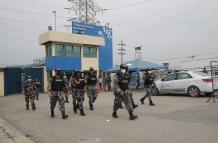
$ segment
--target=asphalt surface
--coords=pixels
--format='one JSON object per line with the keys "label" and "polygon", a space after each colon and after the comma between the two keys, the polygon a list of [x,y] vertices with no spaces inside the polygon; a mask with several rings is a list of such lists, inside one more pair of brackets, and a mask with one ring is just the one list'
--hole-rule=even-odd
{"label": "asphalt surface", "polygon": [[24,95],[16,95],[0,98],[0,117],[8,122],[22,133],[37,143],[171,143],[218,143],[218,103],[206,103],[207,98],[193,98],[186,96],[157,96],[153,97],[154,103],[156,103],[156,107],[149,107],[147,100],[144,106],[139,103],[139,98],[143,96],[143,93],[135,93],[134,96],[136,103],[140,105],[134,112],[140,117],[134,121],[130,121],[127,111],[124,109],[119,110],[118,114],[119,118],[114,120],[111,116],[112,112],[113,98],[114,97],[112,93],[100,93],[95,105],[95,111],[89,111],[87,97],[85,101],[85,112],[88,116],[82,117],[78,114],[74,114],[72,108],[72,101],[66,105],[66,112],[70,117],[66,120],[61,119],[61,115],[57,107],[55,113],[57,118],[51,119],[50,117],[49,104],[49,97],[44,94],[40,94],[40,100],[36,101],[37,111],[26,111],[25,108]]}

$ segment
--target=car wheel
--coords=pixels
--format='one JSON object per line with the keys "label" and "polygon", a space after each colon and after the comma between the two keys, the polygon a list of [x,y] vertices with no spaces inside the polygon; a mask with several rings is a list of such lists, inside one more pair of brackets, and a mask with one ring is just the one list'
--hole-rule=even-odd
{"label": "car wheel", "polygon": [[196,97],[200,96],[200,92],[201,93],[198,87],[194,86],[192,86],[188,88],[188,95],[190,95],[192,97]]}

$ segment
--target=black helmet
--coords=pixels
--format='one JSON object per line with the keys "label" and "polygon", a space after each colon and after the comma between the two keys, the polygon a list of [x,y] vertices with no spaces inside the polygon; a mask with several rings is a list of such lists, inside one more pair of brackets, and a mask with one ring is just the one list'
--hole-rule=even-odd
{"label": "black helmet", "polygon": [[124,64],[121,64],[120,67],[120,69],[124,69],[128,70],[128,65]]}
{"label": "black helmet", "polygon": [[61,70],[59,69],[55,69],[55,71],[56,75],[60,76],[61,74]]}
{"label": "black helmet", "polygon": [[75,77],[76,76],[81,73],[79,70],[75,70],[74,73]]}
{"label": "black helmet", "polygon": [[90,71],[94,71],[94,68],[92,67],[89,68]]}

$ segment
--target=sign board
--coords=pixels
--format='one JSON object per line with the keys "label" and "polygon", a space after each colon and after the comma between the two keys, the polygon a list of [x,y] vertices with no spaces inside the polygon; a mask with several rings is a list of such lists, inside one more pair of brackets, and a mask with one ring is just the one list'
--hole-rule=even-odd
{"label": "sign board", "polygon": [[[105,47],[99,49],[99,67],[101,71],[103,71],[109,69],[113,67],[113,59],[112,52],[113,54],[112,41],[112,28],[107,27],[105,26],[101,26],[89,24],[84,23],[80,22],[73,21],[72,24],[72,33],[85,35],[94,36],[99,36],[104,37],[105,41]],[[108,60],[105,60],[106,59]]]}

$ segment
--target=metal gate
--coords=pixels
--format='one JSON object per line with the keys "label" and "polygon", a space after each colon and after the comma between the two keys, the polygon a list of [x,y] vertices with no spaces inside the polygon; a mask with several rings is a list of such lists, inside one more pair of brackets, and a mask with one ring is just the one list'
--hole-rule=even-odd
{"label": "metal gate", "polygon": [[29,76],[30,75],[34,81],[36,78],[39,79],[39,80],[41,84],[40,88],[40,92],[43,92],[44,90],[44,69],[42,68],[23,68],[25,69],[19,68],[7,68],[5,69],[4,70],[4,89],[5,93],[3,93],[7,96],[8,95],[21,93],[22,91],[22,83],[25,77]]}
{"label": "metal gate", "polygon": [[7,95],[21,93],[22,89],[21,84],[22,84],[21,80],[21,76],[22,70],[19,68],[8,68],[4,69],[4,94]]}

